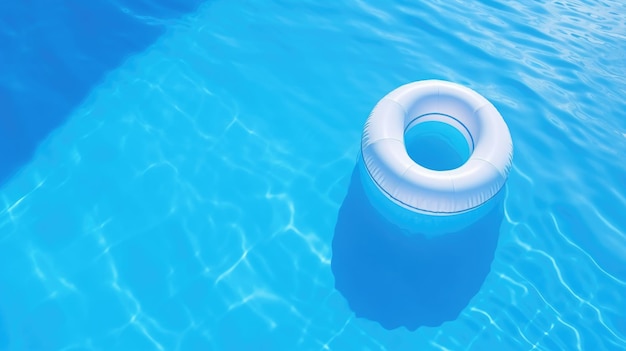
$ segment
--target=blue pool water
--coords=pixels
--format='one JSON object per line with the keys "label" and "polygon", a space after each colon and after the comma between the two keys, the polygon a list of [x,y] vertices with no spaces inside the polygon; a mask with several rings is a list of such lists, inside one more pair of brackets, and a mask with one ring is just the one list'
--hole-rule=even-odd
{"label": "blue pool water", "polygon": [[86,1],[70,0],[60,4],[54,1],[32,0],[26,3],[19,1],[1,1],[0,6],[0,104],[2,111],[0,122],[0,148],[12,150],[0,154],[0,182],[4,182],[32,157],[39,141],[64,122],[71,112],[103,78],[107,72],[116,68],[129,56],[145,49],[167,30],[169,24],[182,15],[195,10],[203,0],[159,0],[155,2],[144,0],[94,0]]}
{"label": "blue pool water", "polygon": [[[2,4],[0,14],[0,140],[4,177],[0,198],[0,350],[622,350],[626,348],[626,102],[625,5],[618,1],[584,2],[433,1],[429,2],[348,0],[332,2],[236,1],[186,2],[182,9],[170,6],[174,1],[118,1],[77,10],[69,5],[63,10],[75,23],[50,10],[31,17],[31,7]],[[406,236],[375,216],[360,189],[355,171],[363,122],[378,100],[402,83],[433,78],[455,81],[478,91],[496,106],[510,127],[515,147],[514,162],[500,210],[458,236],[433,241]],[[80,11],[100,13],[102,46],[90,41]],[[31,38],[55,30],[59,34],[38,42]],[[115,33],[118,19],[136,23]],[[50,54],[25,56],[21,48]],[[119,46],[121,36],[134,44]]]}

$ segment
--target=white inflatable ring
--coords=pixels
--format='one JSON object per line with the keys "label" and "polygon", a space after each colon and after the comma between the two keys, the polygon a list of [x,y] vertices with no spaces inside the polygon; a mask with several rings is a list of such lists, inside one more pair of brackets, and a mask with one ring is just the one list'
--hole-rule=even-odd
{"label": "white inflatable ring", "polygon": [[[385,196],[397,204],[414,212],[433,215],[452,215],[466,212],[478,207],[496,195],[506,181],[512,161],[513,150],[512,141],[508,128],[500,114],[492,104],[482,96],[469,88],[450,82],[435,80],[427,80],[412,83],[399,87],[380,100],[371,113],[364,128],[361,147],[363,163],[370,179]],[[426,121],[436,121],[450,124],[465,136],[470,152],[469,160],[456,169],[441,171],[428,169],[414,162],[409,156],[405,146],[404,135],[409,128]]]}

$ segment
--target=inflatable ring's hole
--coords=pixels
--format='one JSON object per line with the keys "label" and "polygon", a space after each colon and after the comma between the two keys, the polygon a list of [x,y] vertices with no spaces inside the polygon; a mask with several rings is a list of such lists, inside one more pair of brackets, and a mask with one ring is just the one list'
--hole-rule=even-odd
{"label": "inflatable ring's hole", "polygon": [[[404,135],[406,151],[411,159],[418,164],[428,169],[438,171],[444,171],[458,168],[464,164],[470,157],[472,150],[471,140],[468,140],[467,133],[464,133],[450,123],[429,119],[421,123],[419,118],[407,128]],[[447,119],[440,115],[439,119]]]}

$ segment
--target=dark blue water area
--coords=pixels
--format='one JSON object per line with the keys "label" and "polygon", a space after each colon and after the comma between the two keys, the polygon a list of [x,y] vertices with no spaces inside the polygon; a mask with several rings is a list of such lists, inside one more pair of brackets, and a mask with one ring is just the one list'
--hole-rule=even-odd
{"label": "dark blue water area", "polygon": [[29,160],[40,141],[65,121],[71,112],[103,78],[105,74],[120,65],[126,58],[145,49],[166,31],[167,23],[198,8],[205,0],[67,0],[63,1],[41,0],[24,0],[20,1],[0,1],[0,151],[0,186]]}
{"label": "dark blue water area", "polygon": [[501,202],[476,222],[460,230],[443,235],[431,236],[418,233],[407,235],[407,231],[391,223],[379,214],[371,204],[362,184],[358,167],[356,167],[345,199],[339,211],[332,244],[333,256],[331,265],[336,287],[346,299],[357,317],[366,318],[377,322],[387,329],[405,327],[409,330],[414,330],[422,326],[438,326],[447,321],[455,320],[479,290],[490,270],[498,240],[500,227],[503,220],[503,209]]}

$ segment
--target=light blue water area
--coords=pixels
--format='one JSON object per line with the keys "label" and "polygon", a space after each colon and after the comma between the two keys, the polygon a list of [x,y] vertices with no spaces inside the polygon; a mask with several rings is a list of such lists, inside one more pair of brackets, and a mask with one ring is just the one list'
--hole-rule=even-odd
{"label": "light blue water area", "polygon": [[462,133],[451,125],[441,122],[432,121],[421,123],[409,129],[405,132],[405,147],[412,160],[421,165],[429,169],[442,171],[456,169],[465,163],[468,159],[470,155],[470,146]]}
{"label": "light blue water area", "polygon": [[[0,191],[0,350],[621,350],[626,348],[626,166],[626,85],[625,6],[617,1],[582,2],[430,1],[298,1],[215,1],[173,24],[153,46],[125,61],[106,78],[51,136],[41,143],[34,157]],[[509,125],[515,146],[514,164],[503,198],[502,214],[473,242],[470,235],[453,245],[459,262],[434,257],[417,263],[409,250],[424,250],[418,239],[375,233],[376,237],[359,235],[373,219],[361,216],[354,174],[363,123],[377,101],[402,83],[433,78],[455,81],[478,91],[497,107]],[[368,268],[401,267],[403,272],[430,272],[423,262],[435,262],[440,273],[483,249],[485,254],[471,265],[471,290],[464,285],[460,308],[445,316],[439,311],[427,311],[434,323],[408,326],[396,315],[354,314],[355,299],[370,298],[372,310],[381,311],[389,301],[372,299],[372,291],[341,293],[334,286],[347,281],[336,269],[335,255],[344,255],[343,268],[368,278]],[[349,247],[373,249],[369,237],[381,240],[381,249],[405,247],[396,261],[379,266],[352,258]],[[386,271],[371,271],[372,278],[384,282]],[[425,283],[418,278],[406,282],[412,289]],[[394,252],[376,256],[391,260]],[[420,303],[409,295],[401,301]],[[493,247],[472,247],[485,242]]]}

